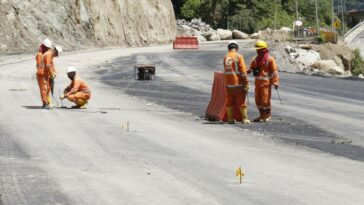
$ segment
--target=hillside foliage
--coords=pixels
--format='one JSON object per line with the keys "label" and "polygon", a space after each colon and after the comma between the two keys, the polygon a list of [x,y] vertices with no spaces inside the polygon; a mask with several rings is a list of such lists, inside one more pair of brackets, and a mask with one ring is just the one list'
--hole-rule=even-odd
{"label": "hillside foliage", "polygon": [[[296,19],[296,0],[172,0],[175,10],[177,18],[182,18],[186,19],[199,18],[213,26],[215,28],[219,27],[221,28],[238,29],[247,32],[252,32],[267,28],[293,27],[293,23]],[[315,0],[298,0],[298,18],[303,21],[305,27],[312,27],[316,26],[315,6]],[[331,26],[332,8],[331,0],[318,0],[319,25],[322,27]],[[355,0],[347,0],[346,8],[348,9],[364,7],[364,2]],[[336,15],[340,17],[341,15],[337,15],[337,11],[340,10],[339,4],[340,0],[335,0]]]}

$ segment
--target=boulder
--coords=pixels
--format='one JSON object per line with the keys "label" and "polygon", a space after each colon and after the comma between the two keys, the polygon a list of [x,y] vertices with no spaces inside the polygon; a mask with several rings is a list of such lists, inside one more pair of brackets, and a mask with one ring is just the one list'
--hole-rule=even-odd
{"label": "boulder", "polygon": [[352,75],[351,71],[349,70],[345,70],[342,76],[345,77],[351,77]]}
{"label": "boulder", "polygon": [[197,37],[199,42],[206,42],[207,40],[204,36],[200,35],[197,35],[199,36],[195,36]]}
{"label": "boulder", "polygon": [[294,52],[293,52],[289,53],[289,54],[291,58],[292,59],[296,59],[298,56],[298,54]]}
{"label": "boulder", "polygon": [[186,25],[182,25],[178,27],[177,32],[177,36],[187,37],[191,36],[195,36],[193,35],[196,33],[195,29],[192,28]]}
{"label": "boulder", "polygon": [[294,53],[295,51],[295,49],[288,45],[285,47],[285,52],[286,50],[287,54]]}
{"label": "boulder", "polygon": [[249,35],[243,32],[238,30],[234,30],[233,33],[233,38],[236,39],[248,39],[249,37]]}
{"label": "boulder", "polygon": [[233,32],[229,30],[219,29],[217,29],[217,34],[221,40],[228,40],[233,38]]}
{"label": "boulder", "polygon": [[258,33],[254,33],[250,35],[250,38],[255,39],[259,39],[260,37],[260,35]]}
{"label": "boulder", "polygon": [[297,62],[303,67],[301,68],[307,68],[311,67],[314,63],[321,60],[320,55],[319,53],[313,50],[306,50],[297,48],[296,50],[295,48],[295,54],[296,52],[297,56],[295,60]]}
{"label": "boulder", "polygon": [[332,75],[340,75],[344,74],[344,70],[338,66],[336,65],[335,61],[331,60],[320,60],[322,61],[318,61],[312,66],[315,68],[320,70],[320,73],[326,73]]}
{"label": "boulder", "polygon": [[351,61],[352,57],[351,54],[347,53],[341,53],[343,54],[339,54],[338,56],[341,60],[344,66],[345,70],[351,70]]}
{"label": "boulder", "polygon": [[283,27],[279,30],[285,32],[292,32],[292,29],[291,29],[287,27]]}
{"label": "boulder", "polygon": [[6,52],[8,48],[7,45],[3,44],[1,44],[0,47],[0,52]]}
{"label": "boulder", "polygon": [[219,41],[220,40],[220,36],[216,33],[212,33],[214,34],[208,39],[206,40],[213,41]]}
{"label": "boulder", "polygon": [[216,31],[212,30],[210,30],[206,32],[201,35],[206,38],[207,41],[216,41],[220,40],[220,38]]}
{"label": "boulder", "polygon": [[338,66],[342,69],[345,70],[345,68],[342,60],[340,60],[342,59],[337,56],[335,56],[334,59],[335,62],[337,66]]}
{"label": "boulder", "polygon": [[299,48],[303,49],[308,50],[312,49],[312,45],[308,44],[301,44],[300,43]]}

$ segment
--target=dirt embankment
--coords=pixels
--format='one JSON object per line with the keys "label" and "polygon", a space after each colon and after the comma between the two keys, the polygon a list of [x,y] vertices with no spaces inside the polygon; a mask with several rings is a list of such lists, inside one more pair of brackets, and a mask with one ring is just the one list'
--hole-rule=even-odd
{"label": "dirt embankment", "polygon": [[35,50],[41,40],[48,37],[56,43],[61,45],[68,49],[85,48],[103,46],[140,46],[170,42],[176,36],[176,22],[171,0],[127,0],[121,1],[99,0],[57,0],[49,1],[29,0],[25,1],[21,0],[0,0],[0,34],[0,54],[26,52]]}

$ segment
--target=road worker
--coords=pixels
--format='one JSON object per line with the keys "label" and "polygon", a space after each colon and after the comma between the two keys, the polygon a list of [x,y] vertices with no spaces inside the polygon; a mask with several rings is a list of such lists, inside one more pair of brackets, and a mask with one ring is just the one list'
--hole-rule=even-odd
{"label": "road worker", "polygon": [[54,48],[50,49],[46,52],[45,52],[43,56],[44,72],[45,81],[47,86],[46,93],[47,98],[45,104],[44,108],[47,109],[48,109],[52,108],[50,95],[54,80],[56,76],[56,72],[54,64],[54,57],[58,57],[62,52],[63,51],[61,47],[59,46],[55,46]]}
{"label": "road worker", "polygon": [[258,40],[255,44],[255,48],[257,52],[257,56],[252,60],[248,73],[252,72],[255,78],[255,100],[257,107],[259,111],[259,117],[253,120],[255,122],[267,122],[271,120],[271,87],[274,86],[277,90],[279,86],[279,77],[277,65],[275,59],[269,55],[268,44],[262,40]]}
{"label": "road worker", "polygon": [[242,118],[242,124],[249,124],[250,122],[248,118],[246,100],[247,93],[249,89],[249,83],[247,75],[246,65],[244,59],[242,55],[238,54],[239,47],[237,41],[230,41],[228,44],[228,52],[224,59],[224,71],[225,81],[227,89],[227,102],[226,106],[228,121],[228,123],[233,124],[235,123],[234,114],[234,105],[237,105],[239,107]]}
{"label": "road worker", "polygon": [[62,100],[66,98],[70,101],[75,103],[76,105],[71,108],[83,109],[88,102],[91,96],[91,92],[89,87],[84,80],[79,77],[76,72],[77,72],[76,68],[72,67],[69,67],[67,73],[68,77],[71,81],[70,85],[69,86],[65,88],[64,93],[61,97],[61,101]]}
{"label": "road worker", "polygon": [[37,68],[36,77],[37,79],[40,92],[41,99],[43,104],[42,107],[42,108],[46,108],[48,100],[47,97],[47,86],[48,86],[47,82],[45,78],[44,71],[43,54],[49,50],[50,48],[51,50],[52,43],[49,39],[45,39],[41,44],[39,48],[38,52],[36,56],[36,70]]}

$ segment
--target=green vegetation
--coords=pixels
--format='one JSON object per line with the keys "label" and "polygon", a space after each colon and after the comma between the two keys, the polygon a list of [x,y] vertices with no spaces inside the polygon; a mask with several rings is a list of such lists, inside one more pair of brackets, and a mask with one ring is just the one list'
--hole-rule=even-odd
{"label": "green vegetation", "polygon": [[[293,22],[296,18],[296,7],[295,0],[172,0],[175,10],[177,18],[183,18],[187,19],[196,18],[200,18],[211,25],[215,28],[219,27],[221,28],[238,29],[249,33],[266,28],[279,28],[284,26],[287,27],[292,28]],[[303,21],[305,27],[316,27],[315,8],[315,0],[298,0],[299,19]],[[319,12],[320,26],[329,27],[331,24],[331,0],[318,0],[319,4]]]}
{"label": "green vegetation", "polygon": [[353,52],[354,56],[352,62],[352,74],[356,76],[358,76],[360,74],[364,74],[364,61],[360,54],[360,50],[359,49],[355,49]]}

